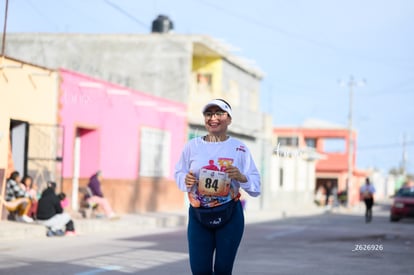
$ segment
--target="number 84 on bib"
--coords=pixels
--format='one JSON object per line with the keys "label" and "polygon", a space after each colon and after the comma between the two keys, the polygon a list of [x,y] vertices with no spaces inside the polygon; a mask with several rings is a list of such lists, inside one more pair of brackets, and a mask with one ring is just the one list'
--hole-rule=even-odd
{"label": "number 84 on bib", "polygon": [[200,171],[199,177],[198,190],[199,194],[203,195],[216,196],[228,196],[230,189],[230,180],[225,172],[211,170],[202,168]]}

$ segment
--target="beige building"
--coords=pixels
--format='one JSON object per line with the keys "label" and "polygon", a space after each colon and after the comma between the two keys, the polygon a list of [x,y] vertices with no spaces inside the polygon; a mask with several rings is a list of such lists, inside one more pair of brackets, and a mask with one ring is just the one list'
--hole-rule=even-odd
{"label": "beige building", "polygon": [[57,125],[58,119],[58,85],[59,81],[57,72],[8,57],[0,56],[0,178],[2,195],[4,195],[4,185],[5,179],[13,170],[17,170],[22,176],[27,174],[33,177],[38,185],[48,180],[60,181],[60,174],[58,166],[61,155],[58,142],[60,134],[60,129]]}

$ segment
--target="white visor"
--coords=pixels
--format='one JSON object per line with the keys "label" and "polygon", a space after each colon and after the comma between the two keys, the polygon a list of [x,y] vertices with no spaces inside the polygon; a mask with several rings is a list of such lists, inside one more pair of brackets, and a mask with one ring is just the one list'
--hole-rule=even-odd
{"label": "white visor", "polygon": [[209,103],[205,105],[202,111],[203,114],[209,107],[213,106],[217,106],[222,110],[228,113],[229,116],[232,117],[231,109],[230,106],[223,101],[218,99],[215,99],[209,102]]}

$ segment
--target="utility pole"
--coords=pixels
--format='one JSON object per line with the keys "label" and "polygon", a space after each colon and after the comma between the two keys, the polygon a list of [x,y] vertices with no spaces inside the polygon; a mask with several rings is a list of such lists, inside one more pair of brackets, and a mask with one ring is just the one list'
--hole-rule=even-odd
{"label": "utility pole", "polygon": [[5,55],[5,51],[6,35],[7,23],[8,7],[8,0],[6,0],[5,12],[4,21],[3,32],[2,39],[2,43],[1,56],[3,56]]}
{"label": "utility pole", "polygon": [[406,133],[403,134],[402,147],[402,159],[401,168],[401,172],[403,176],[406,176],[406,164],[407,160],[406,143],[407,145],[406,137]]}
{"label": "utility pole", "polygon": [[349,87],[349,101],[348,124],[348,149],[347,180],[346,184],[347,198],[347,204],[348,208],[351,204],[353,195],[353,177],[354,151],[353,128],[352,130],[353,124],[353,95],[354,87],[361,86],[365,85],[365,80],[360,81],[356,82],[351,74],[349,81],[345,84]]}

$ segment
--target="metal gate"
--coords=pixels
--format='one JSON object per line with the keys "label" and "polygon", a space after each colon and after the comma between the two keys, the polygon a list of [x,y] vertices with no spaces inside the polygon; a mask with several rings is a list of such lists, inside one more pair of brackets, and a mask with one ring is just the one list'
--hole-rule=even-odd
{"label": "metal gate", "polygon": [[43,189],[47,181],[53,181],[57,183],[58,189],[56,190],[61,190],[63,178],[63,164],[62,166],[63,154],[64,128],[60,125],[38,124],[29,124],[28,137],[27,168],[27,173],[33,177],[34,183],[38,186],[39,190]]}

